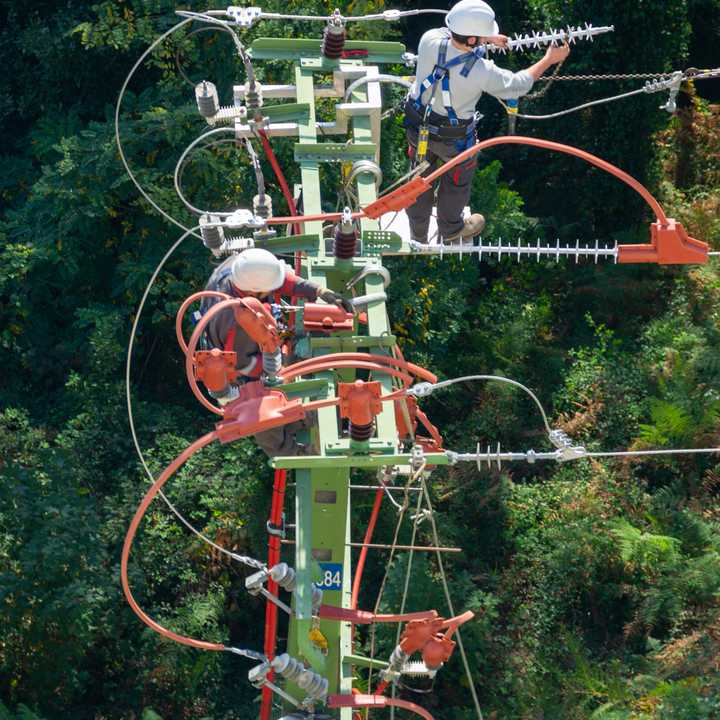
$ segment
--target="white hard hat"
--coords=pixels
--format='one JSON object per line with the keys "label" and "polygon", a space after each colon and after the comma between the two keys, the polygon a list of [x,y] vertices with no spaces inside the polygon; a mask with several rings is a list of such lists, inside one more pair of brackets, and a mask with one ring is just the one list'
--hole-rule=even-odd
{"label": "white hard hat", "polygon": [[489,5],[481,0],[460,0],[446,15],[445,22],[448,28],[455,34],[467,37],[485,37],[499,34],[499,28],[495,20],[495,13]]}
{"label": "white hard hat", "polygon": [[270,292],[278,289],[284,284],[287,265],[267,250],[259,248],[249,248],[240,253],[232,264],[231,277],[233,284],[240,290],[248,292]]}

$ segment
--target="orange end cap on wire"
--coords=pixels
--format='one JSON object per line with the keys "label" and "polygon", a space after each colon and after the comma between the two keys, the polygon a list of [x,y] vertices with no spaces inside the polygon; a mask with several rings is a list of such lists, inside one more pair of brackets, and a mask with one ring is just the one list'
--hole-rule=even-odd
{"label": "orange end cap on wire", "polygon": [[217,439],[223,444],[234,440],[300,420],[305,417],[305,411],[300,400],[288,400],[280,390],[267,388],[260,381],[246,383],[240,390],[239,397],[224,408],[224,420],[216,424]]}
{"label": "orange end cap on wire", "polygon": [[215,348],[209,351],[199,351],[195,353],[195,361],[196,377],[198,381],[202,381],[209,390],[218,392],[223,390],[230,381],[234,380],[237,374],[235,368],[237,355],[234,351],[222,351]]}
{"label": "orange end cap on wire", "polygon": [[374,417],[380,413],[383,408],[381,399],[382,391],[382,386],[379,381],[367,382],[357,379],[354,383],[338,383],[338,395],[340,402],[340,416],[349,419],[354,425],[366,425],[373,422]]}
{"label": "orange end cap on wire", "polygon": [[406,208],[414,203],[419,196],[431,188],[431,184],[426,181],[424,177],[415,177],[411,181],[391,192],[379,198],[374,202],[363,208],[365,216],[372,219],[377,219],[387,212],[398,211]]}
{"label": "orange end cap on wire", "polygon": [[305,303],[303,310],[303,325],[306,330],[313,331],[327,332],[338,331],[352,331],[354,326],[354,317],[352,313],[346,312],[343,308],[333,305],[317,303]]}
{"label": "orange end cap on wire", "polygon": [[618,263],[655,263],[663,265],[680,264],[704,264],[708,262],[709,244],[689,236],[681,223],[672,218],[668,218],[665,224],[658,221],[651,224],[651,244],[624,245],[618,246]]}

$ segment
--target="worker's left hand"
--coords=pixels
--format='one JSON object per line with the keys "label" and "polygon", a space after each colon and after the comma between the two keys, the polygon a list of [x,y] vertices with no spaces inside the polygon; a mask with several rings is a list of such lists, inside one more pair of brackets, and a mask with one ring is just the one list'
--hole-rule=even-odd
{"label": "worker's left hand", "polygon": [[499,35],[489,36],[483,39],[488,43],[492,44],[500,48],[507,49],[508,45],[509,37],[501,34],[497,34]]}
{"label": "worker's left hand", "polygon": [[334,304],[343,308],[346,312],[353,313],[354,311],[354,307],[352,303],[349,299],[345,298],[329,289],[323,289],[318,295],[318,297],[328,304]]}

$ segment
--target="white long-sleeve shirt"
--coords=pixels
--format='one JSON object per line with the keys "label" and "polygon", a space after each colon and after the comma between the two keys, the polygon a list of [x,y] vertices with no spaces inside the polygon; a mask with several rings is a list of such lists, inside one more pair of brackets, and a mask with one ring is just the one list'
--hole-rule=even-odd
{"label": "white long-sleeve shirt", "polygon": [[[508,70],[497,67],[493,61],[479,58],[468,75],[464,77],[460,74],[465,64],[459,64],[449,70],[451,100],[453,108],[460,119],[472,119],[476,105],[483,92],[502,99],[517,98],[529,92],[535,82],[527,69],[514,73]],[[449,36],[449,30],[438,28],[426,32],[419,42],[416,72],[416,79],[410,91],[410,97],[417,99],[420,85],[433,71],[437,63],[440,46],[443,40]],[[439,80],[433,102],[432,110],[441,115],[447,115],[442,101],[441,82]],[[450,40],[448,44],[446,62],[466,52],[456,49]],[[426,104],[429,100],[432,90],[428,89],[423,94],[422,103]]]}

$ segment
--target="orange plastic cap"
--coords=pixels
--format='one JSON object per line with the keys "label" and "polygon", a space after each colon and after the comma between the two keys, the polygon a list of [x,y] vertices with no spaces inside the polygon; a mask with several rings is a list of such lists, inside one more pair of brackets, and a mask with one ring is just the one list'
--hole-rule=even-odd
{"label": "orange plastic cap", "polygon": [[220,443],[225,443],[266,430],[288,424],[303,419],[305,412],[300,400],[288,400],[280,390],[267,388],[259,382],[249,382],[242,387],[238,398],[226,406],[224,412],[224,420],[215,425]]}
{"label": "orange plastic cap", "polygon": [[354,318],[352,313],[348,313],[342,308],[334,305],[315,303],[305,303],[303,310],[303,325],[306,330],[311,331],[322,331],[326,332],[337,331],[352,331],[354,326]]}
{"label": "orange plastic cap", "polygon": [[238,304],[233,309],[236,321],[248,335],[252,339],[258,344],[263,352],[273,352],[280,347],[281,342],[276,322],[269,310],[259,299],[251,297],[245,297],[242,304]]}
{"label": "orange plastic cap", "polygon": [[681,223],[677,222],[672,218],[668,218],[667,224],[663,224],[658,221],[651,224],[651,244],[624,245],[618,246],[618,263],[655,263],[663,265],[678,264],[704,264],[708,262],[708,244],[689,236]]}
{"label": "orange plastic cap", "polygon": [[200,351],[195,354],[195,366],[196,378],[204,383],[208,390],[218,392],[223,390],[238,375],[235,371],[236,353],[231,351],[222,351],[216,348],[209,351]]}
{"label": "orange plastic cap", "polygon": [[373,422],[374,417],[382,411],[382,403],[380,399],[382,392],[382,387],[380,381],[366,382],[357,379],[354,383],[338,383],[338,394],[340,401],[340,414],[342,418],[347,418],[355,425],[368,425]]}

